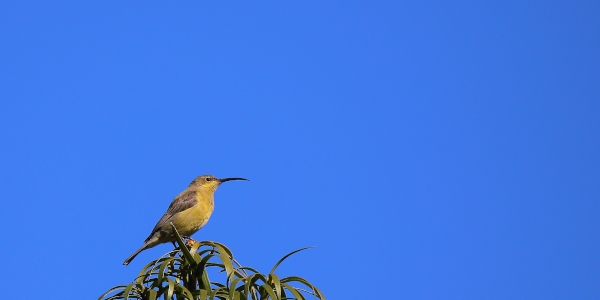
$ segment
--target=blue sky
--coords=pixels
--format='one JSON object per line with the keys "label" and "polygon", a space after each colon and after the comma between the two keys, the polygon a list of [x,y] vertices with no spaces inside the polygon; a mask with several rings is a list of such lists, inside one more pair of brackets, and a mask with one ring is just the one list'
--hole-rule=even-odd
{"label": "blue sky", "polygon": [[600,299],[600,262],[600,4],[594,1],[482,1],[332,1],[217,2],[79,1],[48,2],[6,1],[0,3],[0,172],[2,245],[4,296],[8,298],[95,298],[112,286],[130,282],[144,264],[172,248],[164,244],[142,253],[128,268],[120,264],[140,245],[172,199],[196,176],[209,173],[221,177],[246,177],[252,181],[226,183],[216,192],[216,209],[209,223],[193,237],[226,243],[242,263],[266,272],[284,254],[307,245],[318,247],[292,257],[281,266],[281,275],[301,275],[322,289],[329,300],[392,297],[400,299]]}

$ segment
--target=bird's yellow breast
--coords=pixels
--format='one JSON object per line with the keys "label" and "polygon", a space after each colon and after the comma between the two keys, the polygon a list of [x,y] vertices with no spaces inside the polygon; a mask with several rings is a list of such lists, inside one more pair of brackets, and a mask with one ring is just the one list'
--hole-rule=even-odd
{"label": "bird's yellow breast", "polygon": [[197,231],[207,223],[214,209],[214,203],[212,197],[200,194],[196,195],[197,201],[196,205],[186,210],[175,215],[173,219],[173,223],[181,235],[186,236],[190,236]]}

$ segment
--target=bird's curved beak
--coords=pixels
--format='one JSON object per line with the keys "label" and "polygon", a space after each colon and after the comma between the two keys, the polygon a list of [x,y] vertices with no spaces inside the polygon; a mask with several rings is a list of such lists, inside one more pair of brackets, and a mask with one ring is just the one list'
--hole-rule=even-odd
{"label": "bird's curved beak", "polygon": [[222,183],[227,181],[238,180],[244,180],[248,181],[248,179],[242,178],[225,178],[221,179],[218,179],[219,183]]}

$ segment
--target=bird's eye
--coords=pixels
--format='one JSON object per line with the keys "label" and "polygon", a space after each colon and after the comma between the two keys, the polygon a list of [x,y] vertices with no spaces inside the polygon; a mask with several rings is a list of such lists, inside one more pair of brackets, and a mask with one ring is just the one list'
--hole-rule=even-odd
{"label": "bird's eye", "polygon": [[213,179],[211,178],[206,178],[206,181],[211,181]]}

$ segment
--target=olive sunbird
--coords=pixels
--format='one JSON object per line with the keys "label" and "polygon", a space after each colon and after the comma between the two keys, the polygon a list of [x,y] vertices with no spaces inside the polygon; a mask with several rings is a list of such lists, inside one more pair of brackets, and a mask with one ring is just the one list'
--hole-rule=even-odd
{"label": "olive sunbird", "polygon": [[211,175],[203,175],[194,179],[186,189],[174,198],[164,215],[159,220],[142,246],[126,259],[123,264],[127,265],[142,251],[153,247],[159,244],[175,241],[175,237],[170,223],[173,223],[179,233],[183,236],[189,237],[205,225],[208,221],[214,209],[214,193],[220,184],[227,181],[236,180],[248,180],[244,178],[229,178],[219,179]]}

